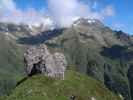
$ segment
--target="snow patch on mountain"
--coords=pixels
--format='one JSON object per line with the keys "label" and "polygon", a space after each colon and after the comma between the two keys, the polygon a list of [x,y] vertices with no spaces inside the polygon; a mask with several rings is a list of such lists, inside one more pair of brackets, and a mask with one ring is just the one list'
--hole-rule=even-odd
{"label": "snow patch on mountain", "polygon": [[93,24],[98,25],[103,25],[102,22],[96,19],[92,19],[84,18],[77,18],[77,20],[74,20],[72,25],[75,26],[83,24],[81,25],[85,24],[83,25],[93,25],[91,24],[95,25]]}

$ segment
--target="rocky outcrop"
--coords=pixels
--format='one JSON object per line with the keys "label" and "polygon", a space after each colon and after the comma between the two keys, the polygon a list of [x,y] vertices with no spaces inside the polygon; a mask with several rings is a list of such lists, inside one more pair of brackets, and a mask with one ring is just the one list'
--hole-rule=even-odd
{"label": "rocky outcrop", "polygon": [[44,45],[41,45],[36,47],[32,47],[27,50],[28,51],[24,54],[24,58],[26,65],[26,71],[29,76],[31,76],[38,73],[41,73],[47,76],[61,79],[64,79],[64,73],[66,69],[67,63],[67,62],[64,55],[61,53],[57,52],[53,54],[50,53],[46,45],[42,44]]}

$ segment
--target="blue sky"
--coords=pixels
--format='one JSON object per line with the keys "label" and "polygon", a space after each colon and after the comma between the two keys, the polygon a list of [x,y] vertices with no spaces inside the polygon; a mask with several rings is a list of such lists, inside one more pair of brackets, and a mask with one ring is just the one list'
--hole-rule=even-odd
{"label": "blue sky", "polygon": [[[127,33],[133,34],[133,0],[80,0],[75,8],[78,7],[84,6],[85,9],[84,8],[83,12],[85,11],[87,12],[86,13],[91,14],[95,16],[96,15],[99,17],[97,18],[101,18],[103,17],[102,21],[103,21],[105,25],[110,26],[111,28],[119,30],[120,29]],[[52,9],[52,6],[49,6],[48,2],[52,2],[53,1],[54,4],[51,5],[58,6],[58,2],[60,7],[60,5],[62,5],[67,9],[67,6],[66,6],[62,4],[63,2],[62,1],[64,1],[65,4],[66,3],[70,4],[66,1],[68,1],[72,2],[69,0],[7,0],[11,2],[10,5],[15,5],[15,9],[19,9],[21,12],[25,12],[29,9],[34,9],[35,13],[42,13],[44,14],[50,11],[49,10],[48,8],[51,7]],[[56,12],[54,7],[52,10],[60,15],[58,12],[62,12],[64,11],[69,12],[64,9],[61,11],[60,8],[56,7],[58,11]],[[86,16],[85,15],[85,14],[81,12],[80,11],[80,15]],[[86,4],[84,5],[79,2],[83,2]],[[77,0],[72,0],[74,4],[74,2]],[[89,13],[86,11],[91,11]],[[93,11],[95,12],[97,13],[93,13]],[[57,16],[57,17],[59,16],[55,15],[53,16]],[[90,10],[85,10],[87,9],[89,9]],[[3,0],[3,1],[7,1],[5,0]],[[87,5],[88,7],[88,8],[86,7]],[[65,14],[68,15],[70,14]],[[1,3],[0,5],[1,7]],[[70,8],[69,10],[71,10]],[[73,11],[75,11],[74,9]],[[102,15],[101,13],[102,11]],[[58,20],[57,18],[56,20]]]}
{"label": "blue sky", "polygon": [[40,10],[46,8],[47,8],[47,1],[45,0],[14,0],[14,2],[15,2],[17,7],[23,10],[25,10],[29,8],[35,8],[36,10]]}
{"label": "blue sky", "polygon": [[103,4],[105,5],[108,4],[112,4],[114,6],[115,10],[115,12],[116,12],[114,17],[111,17],[106,20],[105,23],[110,26],[113,27],[114,24],[118,25],[116,24],[120,25],[120,29],[124,30],[124,31],[129,33],[132,34],[133,34],[133,7],[132,3],[133,5],[133,0],[103,0]]}

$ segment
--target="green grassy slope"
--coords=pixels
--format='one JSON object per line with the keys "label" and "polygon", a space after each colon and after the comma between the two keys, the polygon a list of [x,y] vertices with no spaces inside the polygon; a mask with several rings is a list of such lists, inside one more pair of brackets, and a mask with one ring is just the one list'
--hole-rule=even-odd
{"label": "green grassy slope", "polygon": [[22,80],[20,79],[24,76],[24,72],[23,55],[23,47],[17,44],[17,43],[12,37],[8,36],[3,33],[0,33],[0,95],[4,95],[9,93],[11,89],[12,88],[14,87],[17,81]]}
{"label": "green grassy slope", "polygon": [[69,100],[69,97],[73,95],[76,96],[76,100],[91,100],[91,98],[95,98],[97,100],[120,100],[120,98],[108,90],[103,84],[96,80],[85,75],[83,75],[73,71],[67,71],[65,76],[65,80],[56,80],[46,77],[42,75],[40,75],[34,76],[27,80],[23,83],[19,85],[11,95],[5,99],[3,100]]}

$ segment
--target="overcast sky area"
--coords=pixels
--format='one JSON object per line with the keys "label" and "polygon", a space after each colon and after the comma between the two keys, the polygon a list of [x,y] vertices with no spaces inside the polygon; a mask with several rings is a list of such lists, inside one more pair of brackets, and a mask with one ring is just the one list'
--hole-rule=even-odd
{"label": "overcast sky area", "polygon": [[46,23],[45,19],[47,16],[51,18],[57,25],[63,27],[71,25],[73,21],[74,20],[81,17],[88,18],[93,18],[101,20],[104,24],[114,29],[118,30],[122,30],[127,33],[132,34],[133,34],[133,8],[132,3],[133,5],[133,0],[0,0],[0,22],[11,22],[18,23],[33,24],[37,24]]}

